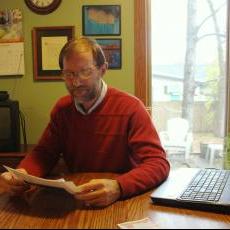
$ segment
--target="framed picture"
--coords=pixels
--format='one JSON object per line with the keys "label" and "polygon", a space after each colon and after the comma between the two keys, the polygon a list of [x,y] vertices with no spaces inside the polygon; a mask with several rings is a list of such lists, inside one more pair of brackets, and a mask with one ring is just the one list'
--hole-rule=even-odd
{"label": "framed picture", "polygon": [[59,65],[59,54],[62,48],[67,41],[71,40],[74,36],[74,26],[65,26],[63,27],[37,27],[33,28],[32,34],[33,44],[33,54],[34,76],[34,80],[62,80],[60,74],[61,76],[61,71]]}
{"label": "framed picture", "polygon": [[108,62],[108,69],[121,69],[122,58],[121,51],[121,39],[99,39],[99,38],[95,40],[98,42],[98,43],[102,48],[105,54],[107,62]]}
{"label": "framed picture", "polygon": [[83,35],[90,36],[102,35],[105,36],[113,35],[113,36],[122,34],[121,33],[121,9],[120,5],[86,5],[88,6],[83,6],[82,10],[83,24],[82,29],[83,27]]}
{"label": "framed picture", "polygon": [[23,23],[23,15],[20,9],[14,8],[16,9],[0,9],[0,66],[0,77],[3,76],[24,75],[25,71],[24,64],[24,46]]}

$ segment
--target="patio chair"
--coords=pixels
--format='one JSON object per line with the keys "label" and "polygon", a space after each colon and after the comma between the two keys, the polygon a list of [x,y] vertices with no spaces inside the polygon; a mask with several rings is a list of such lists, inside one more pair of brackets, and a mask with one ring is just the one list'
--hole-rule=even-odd
{"label": "patio chair", "polygon": [[177,117],[175,118],[169,119],[167,122],[167,130],[165,131],[161,131],[159,134],[162,144],[168,156],[172,154],[183,154],[186,161],[188,159],[192,148],[192,144],[193,138],[192,132],[189,132],[189,124],[187,120],[182,118]]}

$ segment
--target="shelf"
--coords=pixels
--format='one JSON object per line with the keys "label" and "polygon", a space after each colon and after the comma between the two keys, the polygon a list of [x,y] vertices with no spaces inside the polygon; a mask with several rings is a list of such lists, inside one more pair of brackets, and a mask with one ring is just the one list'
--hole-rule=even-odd
{"label": "shelf", "polygon": [[16,168],[19,163],[26,155],[26,154],[30,152],[35,145],[28,145],[26,150],[22,144],[19,152],[0,152],[0,173],[5,172],[3,165],[6,165],[13,168]]}
{"label": "shelf", "polygon": [[21,150],[18,152],[0,152],[0,158],[21,158],[25,157],[28,152],[32,150],[32,148],[36,145],[29,145],[27,146],[27,150],[25,150],[24,145],[21,145]]}

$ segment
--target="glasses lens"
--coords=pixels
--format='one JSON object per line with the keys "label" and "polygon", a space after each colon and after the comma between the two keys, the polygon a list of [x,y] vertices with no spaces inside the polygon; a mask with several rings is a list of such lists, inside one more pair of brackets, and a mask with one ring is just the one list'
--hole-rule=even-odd
{"label": "glasses lens", "polygon": [[72,78],[73,77],[73,73],[69,72],[62,72],[62,77],[66,79]]}
{"label": "glasses lens", "polygon": [[83,70],[79,72],[79,77],[83,79],[87,79],[91,76],[92,72],[92,68],[87,68],[89,69],[83,69]]}

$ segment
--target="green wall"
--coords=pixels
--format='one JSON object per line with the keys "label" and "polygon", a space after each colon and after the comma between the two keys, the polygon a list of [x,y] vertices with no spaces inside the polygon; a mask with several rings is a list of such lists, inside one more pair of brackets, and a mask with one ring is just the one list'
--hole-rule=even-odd
{"label": "green wall", "polygon": [[[75,36],[81,36],[82,32],[82,5],[99,4],[117,4],[121,5],[121,12],[122,16],[121,25],[121,36],[117,37],[122,39],[122,70],[108,70],[104,78],[107,84],[118,88],[132,94],[134,93],[134,28],[133,19],[134,5],[133,0],[109,0],[111,1],[100,0],[94,1],[90,0],[86,1],[80,0],[62,0],[62,2],[58,9],[49,15],[38,15],[30,11],[25,4],[23,0],[0,0],[0,9],[6,9],[18,8],[22,10],[24,23],[23,26],[25,37],[24,43],[25,45],[25,75],[21,76],[14,76],[8,77],[0,76],[0,90],[8,91],[11,99],[18,100],[20,104],[20,109],[24,114],[26,118],[26,127],[28,143],[33,144],[37,142],[42,132],[49,120],[49,114],[52,107],[59,97],[67,94],[64,83],[56,81],[50,82],[44,81],[37,82],[33,80],[32,44],[31,33],[33,27],[54,26],[75,26]],[[110,35],[108,38],[112,38]]]}

